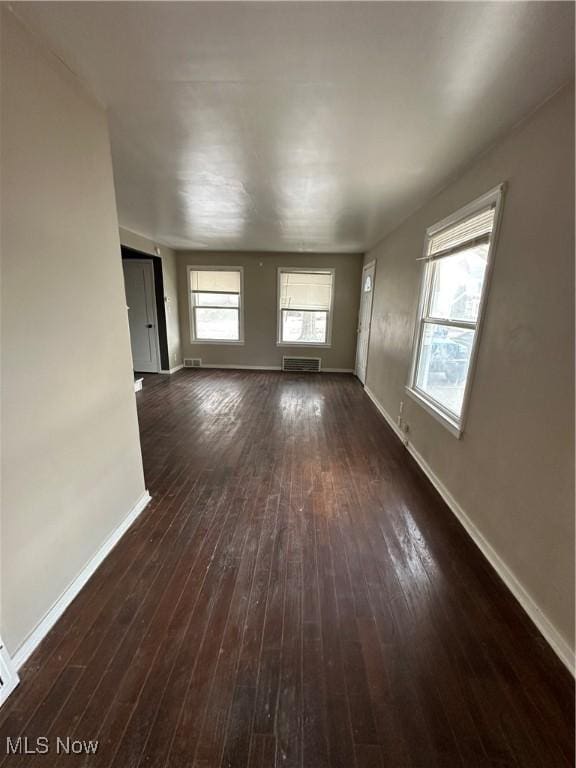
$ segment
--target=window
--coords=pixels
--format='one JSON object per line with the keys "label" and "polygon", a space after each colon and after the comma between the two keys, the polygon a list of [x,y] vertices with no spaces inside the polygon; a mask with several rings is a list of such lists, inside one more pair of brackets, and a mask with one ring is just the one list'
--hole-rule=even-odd
{"label": "window", "polygon": [[315,345],[330,346],[334,274],[334,269],[279,269],[278,286],[279,301],[278,306],[278,343],[289,345]]}
{"label": "window", "polygon": [[502,187],[498,187],[478,200],[427,230],[423,260],[425,264],[418,318],[415,336],[412,366],[408,392],[458,436],[461,435],[471,378],[493,249],[493,237],[501,204]]}
{"label": "window", "polygon": [[242,294],[243,273],[241,268],[188,267],[191,340],[197,343],[243,343]]}

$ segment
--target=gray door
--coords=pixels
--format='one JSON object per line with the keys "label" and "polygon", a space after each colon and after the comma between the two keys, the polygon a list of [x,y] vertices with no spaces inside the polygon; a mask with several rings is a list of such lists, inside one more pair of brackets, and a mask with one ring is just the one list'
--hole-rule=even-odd
{"label": "gray door", "polygon": [[157,329],[153,265],[149,260],[123,260],[124,277],[134,372],[159,372],[159,349]]}

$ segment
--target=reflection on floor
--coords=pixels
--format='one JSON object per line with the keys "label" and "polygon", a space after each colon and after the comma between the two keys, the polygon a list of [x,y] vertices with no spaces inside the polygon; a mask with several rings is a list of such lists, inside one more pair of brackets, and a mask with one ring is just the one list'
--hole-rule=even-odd
{"label": "reflection on floor", "polygon": [[7,756],[1,765],[36,766],[248,766],[473,768],[496,766],[556,768],[573,765],[573,687],[571,679],[376,412],[358,382],[352,376],[196,370],[168,376],[146,376],[144,390],[137,395],[146,478],[153,500],[22,671],[22,684],[1,713],[1,746],[19,734],[99,740],[95,756]]}

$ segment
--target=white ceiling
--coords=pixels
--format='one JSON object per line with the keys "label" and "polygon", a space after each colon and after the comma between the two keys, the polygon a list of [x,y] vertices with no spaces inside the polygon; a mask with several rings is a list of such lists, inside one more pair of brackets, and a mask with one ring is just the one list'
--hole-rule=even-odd
{"label": "white ceiling", "polygon": [[374,244],[468,161],[571,78],[574,65],[574,4],[561,2],[358,2],[326,3],[39,2],[14,4],[17,13],[28,23],[108,107],[120,224],[173,247],[252,250],[363,251]]}

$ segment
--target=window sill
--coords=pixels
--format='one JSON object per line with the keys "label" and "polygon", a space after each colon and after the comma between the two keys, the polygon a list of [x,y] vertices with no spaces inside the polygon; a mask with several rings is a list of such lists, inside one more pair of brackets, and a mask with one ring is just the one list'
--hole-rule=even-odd
{"label": "window sill", "polygon": [[235,341],[233,340],[199,340],[191,339],[190,342],[193,345],[226,345],[241,346],[245,344],[244,340]]}
{"label": "window sill", "polygon": [[453,435],[459,440],[463,431],[462,424],[452,419],[425,397],[418,391],[406,385],[405,389],[408,395],[439,422]]}
{"label": "window sill", "polygon": [[285,342],[277,341],[275,346],[284,347],[299,347],[322,348],[331,348],[332,344],[328,343],[299,342]]}

